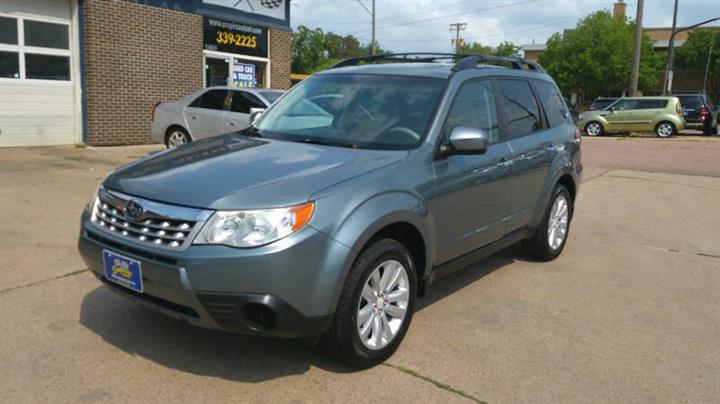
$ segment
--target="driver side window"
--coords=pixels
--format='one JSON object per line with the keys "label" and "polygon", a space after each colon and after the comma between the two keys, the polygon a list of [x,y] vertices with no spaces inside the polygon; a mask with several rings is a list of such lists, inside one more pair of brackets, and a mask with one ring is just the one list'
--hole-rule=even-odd
{"label": "driver side window", "polygon": [[467,127],[480,129],[486,132],[489,138],[489,144],[497,143],[499,139],[499,131],[496,108],[491,80],[481,80],[479,81],[474,81],[463,84],[458,92],[448,113],[444,128],[445,135],[449,136],[450,132],[456,127]]}

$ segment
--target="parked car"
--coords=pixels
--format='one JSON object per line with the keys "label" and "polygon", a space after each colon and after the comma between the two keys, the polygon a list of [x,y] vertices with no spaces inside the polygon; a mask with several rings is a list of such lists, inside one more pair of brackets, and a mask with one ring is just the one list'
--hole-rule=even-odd
{"label": "parked car", "polygon": [[693,94],[674,94],[680,101],[682,108],[684,118],[686,122],[686,127],[702,130],[705,135],[716,133],[718,118],[718,110],[712,101],[711,97],[706,94],[699,93]]}
{"label": "parked car", "polygon": [[[147,157],[114,171],[103,182],[83,213],[78,249],[91,272],[114,291],[174,317],[200,326],[260,336],[319,338],[344,361],[358,367],[370,367],[388,358],[398,347],[410,325],[417,297],[425,295],[434,280],[519,241],[532,258],[543,261],[555,259],[566,245],[582,170],[580,135],[553,80],[535,63],[515,58],[467,56],[455,63],[437,63],[448,55],[411,62],[407,54],[348,59],[297,84],[248,129],[204,139]],[[516,68],[488,67],[493,62],[512,62]],[[113,274],[112,267],[127,269]]]}
{"label": "parked car", "polygon": [[618,98],[614,97],[597,97],[591,104],[589,110],[591,111],[602,110],[604,109],[618,100]]}
{"label": "parked car", "polygon": [[196,140],[232,131],[243,129],[249,126],[249,116],[252,108],[265,109],[282,95],[283,91],[267,89],[254,89],[230,87],[210,87],[196,92],[176,101],[158,103],[153,107],[150,129],[152,140],[158,143],[163,143],[169,148]]}
{"label": "parked car", "polygon": [[669,137],[684,129],[685,125],[679,100],[675,97],[624,97],[600,111],[590,111],[581,113],[577,124],[579,129],[584,130],[589,136],[597,136],[612,132],[629,132],[634,131],[643,132],[654,132],[660,137]]}

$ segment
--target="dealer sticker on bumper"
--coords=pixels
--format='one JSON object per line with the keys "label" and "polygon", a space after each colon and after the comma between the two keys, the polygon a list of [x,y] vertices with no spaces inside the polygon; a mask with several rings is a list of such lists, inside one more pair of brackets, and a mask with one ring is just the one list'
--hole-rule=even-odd
{"label": "dealer sticker on bumper", "polygon": [[105,276],[107,279],[137,292],[143,293],[141,262],[127,257],[125,257],[107,250],[103,250],[103,259]]}

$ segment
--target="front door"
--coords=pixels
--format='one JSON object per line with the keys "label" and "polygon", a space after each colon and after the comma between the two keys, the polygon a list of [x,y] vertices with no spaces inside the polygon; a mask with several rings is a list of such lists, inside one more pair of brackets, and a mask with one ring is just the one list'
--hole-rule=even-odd
{"label": "front door", "polygon": [[508,183],[511,171],[511,150],[508,144],[500,139],[496,108],[491,80],[478,80],[465,83],[459,90],[448,113],[440,142],[445,142],[453,128],[458,126],[477,128],[487,132],[491,144],[486,153],[470,155],[453,155],[434,161],[435,184],[429,204],[438,240],[437,264],[443,263],[479,248],[503,237],[505,233],[506,206],[509,195]]}
{"label": "front door", "polygon": [[635,116],[633,113],[636,103],[636,99],[626,99],[624,98],[619,100],[600,114],[609,122],[605,129],[609,131],[627,131],[635,129]]}
{"label": "front door", "polygon": [[228,91],[224,89],[212,89],[202,94],[187,107],[184,112],[186,122],[192,137],[195,140],[227,132],[224,125],[224,116],[228,101]]}
{"label": "front door", "polygon": [[242,129],[246,128],[250,125],[249,120],[249,116],[251,108],[266,108],[265,104],[261,102],[259,98],[253,94],[242,90],[230,90],[231,96],[230,108],[226,113],[224,118],[226,130],[230,131]]}
{"label": "front door", "polygon": [[206,55],[205,58],[205,87],[222,86],[227,86],[231,84],[230,75],[230,59],[225,57],[214,57]]}

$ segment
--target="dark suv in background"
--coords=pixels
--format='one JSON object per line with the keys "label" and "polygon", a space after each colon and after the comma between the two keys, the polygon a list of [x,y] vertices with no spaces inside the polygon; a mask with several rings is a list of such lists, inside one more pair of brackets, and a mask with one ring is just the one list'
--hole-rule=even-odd
{"label": "dark suv in background", "polygon": [[[416,298],[425,294],[434,280],[519,241],[531,257],[544,262],[558,257],[567,240],[582,169],[579,134],[555,82],[536,64],[522,59],[479,56],[406,54],[348,59],[299,83],[246,129],[193,142],[138,160],[108,175],[82,215],[79,250],[91,273],[113,290],[174,317],[200,326],[260,336],[323,337],[323,343],[343,360],[358,367],[374,366],[392,355],[411,324]],[[508,68],[491,65],[497,62],[513,66]]]}
{"label": "dark suv in background", "polygon": [[704,135],[717,134],[717,129],[718,111],[710,96],[703,93],[696,93],[692,94],[672,94],[680,100],[684,118],[686,122],[686,127],[689,128],[702,130]]}

